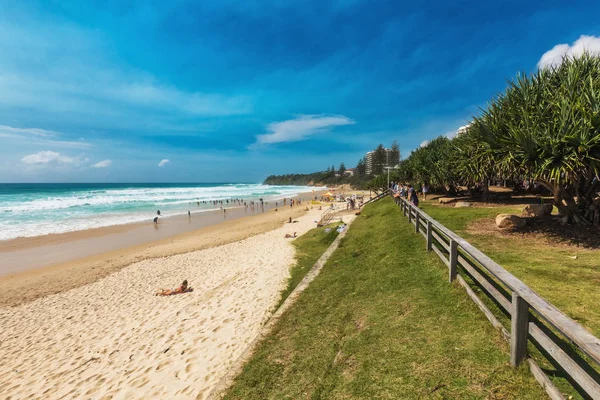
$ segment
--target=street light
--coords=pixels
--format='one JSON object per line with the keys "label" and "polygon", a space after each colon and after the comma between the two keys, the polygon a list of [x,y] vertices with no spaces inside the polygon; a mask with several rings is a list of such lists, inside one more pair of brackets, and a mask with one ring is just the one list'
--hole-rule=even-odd
{"label": "street light", "polygon": [[386,165],[382,168],[387,169],[387,184],[389,190],[389,173],[391,169],[395,169],[399,166],[398,165],[391,167]]}
{"label": "street light", "polygon": [[387,169],[387,187],[388,191],[390,187],[389,177],[390,169],[392,169],[394,168],[386,165],[384,168],[385,169]]}

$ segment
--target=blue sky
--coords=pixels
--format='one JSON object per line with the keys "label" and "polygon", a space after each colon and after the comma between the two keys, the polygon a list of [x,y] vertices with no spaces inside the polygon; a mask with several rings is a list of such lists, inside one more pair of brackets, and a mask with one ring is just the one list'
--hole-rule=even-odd
{"label": "blue sky", "polygon": [[544,54],[547,59],[585,46],[600,50],[600,2],[530,1],[436,1],[429,5],[398,1],[246,1],[221,0],[136,2],[110,1],[0,1],[0,182],[160,181],[165,182],[256,182],[271,174],[317,171],[344,161],[349,167],[380,142],[388,145],[396,138],[404,155],[427,139],[455,132],[519,71],[534,72]]}

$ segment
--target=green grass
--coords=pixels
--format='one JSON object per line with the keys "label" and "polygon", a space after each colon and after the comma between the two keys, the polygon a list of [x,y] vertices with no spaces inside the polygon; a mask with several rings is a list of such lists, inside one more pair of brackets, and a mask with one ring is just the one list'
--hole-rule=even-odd
{"label": "green grass", "polygon": [[227,399],[472,399],[537,399],[544,398],[545,394],[526,368],[512,369],[509,364],[509,349],[507,344],[460,287],[447,283],[447,270],[434,253],[425,253],[423,237],[414,234],[414,228],[401,219],[399,208],[389,199],[384,199],[365,208],[319,275],[286,313],[260,345],[226,395]]}
{"label": "green grass", "polygon": [[335,228],[341,224],[337,223],[324,227],[316,228],[309,231],[305,234],[299,237],[292,242],[296,250],[296,261],[290,272],[291,275],[288,281],[287,287],[282,291],[281,298],[276,307],[277,309],[282,304],[302,280],[307,273],[330,245],[334,241],[338,234]]}
{"label": "green grass", "polygon": [[[467,227],[473,222],[487,218],[491,224],[496,215],[502,213],[520,214],[523,206],[488,208],[452,208],[435,206],[428,202],[422,205],[426,213],[468,241],[525,283],[539,294],[586,328],[596,336],[600,336],[600,250],[593,250],[564,245],[552,246],[537,239],[524,236],[507,236],[468,232]],[[578,259],[571,259],[575,255]]]}

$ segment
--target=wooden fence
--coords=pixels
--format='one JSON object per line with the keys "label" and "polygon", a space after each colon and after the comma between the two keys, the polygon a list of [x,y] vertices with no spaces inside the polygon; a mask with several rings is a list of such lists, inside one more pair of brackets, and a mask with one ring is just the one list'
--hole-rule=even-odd
{"label": "wooden fence", "polygon": [[380,194],[374,197],[369,199],[369,200],[364,203],[363,202],[363,206],[370,203],[378,200],[382,198],[387,196],[389,194],[385,191]]}
{"label": "wooden fence", "polygon": [[[403,198],[395,198],[396,203],[401,207],[403,214],[415,227],[415,232],[425,236],[427,251],[434,251],[448,268],[449,281],[458,281],[466,290],[468,294],[494,326],[501,331],[510,344],[510,362],[514,366],[527,362],[534,376],[553,400],[565,398],[535,361],[527,355],[527,343],[533,344],[550,363],[555,366],[584,398],[600,399],[600,340],[540,296],[521,281],[473,246]],[[489,307],[495,308],[510,319],[510,331],[506,329]],[[491,301],[485,302],[477,295],[465,278],[473,282]]]}

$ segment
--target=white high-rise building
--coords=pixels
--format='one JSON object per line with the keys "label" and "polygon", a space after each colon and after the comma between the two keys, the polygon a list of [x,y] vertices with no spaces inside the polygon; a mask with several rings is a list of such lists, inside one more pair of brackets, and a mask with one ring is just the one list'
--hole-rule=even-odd
{"label": "white high-rise building", "polygon": [[366,175],[371,175],[373,171],[373,156],[375,152],[373,151],[369,151],[371,152],[367,152],[364,158],[365,164],[365,171]]}
{"label": "white high-rise building", "polygon": [[[374,170],[373,158],[374,158],[375,151],[371,151],[366,154],[364,158],[365,164],[365,173],[368,175],[372,175]],[[393,159],[392,150],[385,147],[385,153],[383,165],[386,166],[394,167],[400,163],[399,157],[395,157],[398,159]]]}

